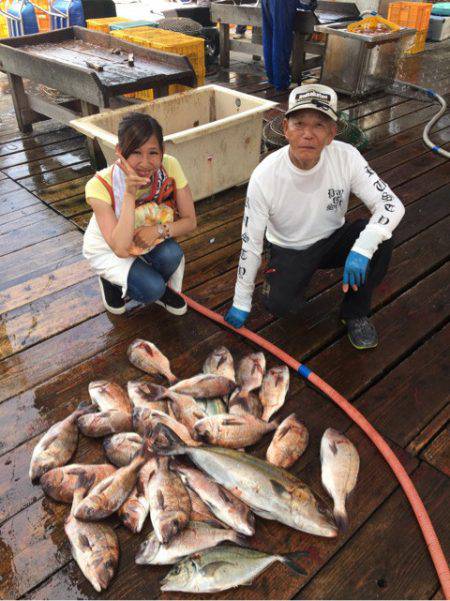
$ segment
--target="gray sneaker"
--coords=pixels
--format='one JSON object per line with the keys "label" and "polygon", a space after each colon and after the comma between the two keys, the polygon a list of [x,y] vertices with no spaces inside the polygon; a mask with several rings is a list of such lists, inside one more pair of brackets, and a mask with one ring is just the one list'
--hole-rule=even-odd
{"label": "gray sneaker", "polygon": [[352,345],[359,350],[364,350],[374,348],[378,345],[378,336],[376,330],[367,317],[363,317],[359,318],[353,318],[341,321],[347,325],[347,335]]}

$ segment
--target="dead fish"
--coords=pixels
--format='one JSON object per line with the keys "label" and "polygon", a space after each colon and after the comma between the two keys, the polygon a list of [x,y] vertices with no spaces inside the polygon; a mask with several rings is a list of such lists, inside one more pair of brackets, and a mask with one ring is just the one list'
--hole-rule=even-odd
{"label": "dead fish", "polygon": [[79,417],[93,409],[91,405],[87,406],[82,405],[66,418],[53,425],[40,440],[35,447],[32,454],[29,471],[29,476],[33,484],[39,481],[39,478],[46,472],[53,468],[62,466],[69,462],[77,447],[78,441],[78,430],[77,421]]}
{"label": "dead fish", "polygon": [[156,471],[151,479],[148,487],[150,504],[150,514],[156,537],[161,543],[167,543],[181,530],[189,523],[191,507],[190,498],[188,493],[178,474],[172,472],[169,468],[169,461],[167,457],[159,457],[157,460],[158,466]]}
{"label": "dead fish", "polygon": [[336,522],[341,529],[345,529],[348,524],[348,519],[345,504],[348,496],[355,487],[358,475],[360,461],[358,452],[352,442],[342,434],[332,428],[328,428],[324,433],[322,437],[320,451],[322,470],[322,482],[324,487],[332,498],[334,503],[334,514]]}
{"label": "dead fish", "polygon": [[98,407],[101,412],[113,410],[119,411],[127,413],[131,413],[132,409],[132,405],[124,389],[118,384],[114,382],[105,380],[100,380],[89,383],[89,393],[92,400]]}
{"label": "dead fish", "polygon": [[129,381],[127,385],[128,394],[134,407],[145,407],[151,409],[153,409],[167,413],[168,410],[166,401],[162,400],[155,400],[156,398],[160,398],[164,395],[166,388],[152,383],[137,381]]}
{"label": "dead fish", "polygon": [[257,395],[254,392],[237,388],[230,396],[228,403],[228,410],[230,414],[236,415],[240,415],[249,413],[255,417],[260,418],[262,414],[262,406]]}
{"label": "dead fish", "polygon": [[85,415],[78,417],[78,429],[86,436],[91,437],[101,437],[122,432],[129,432],[132,428],[132,418],[131,413],[127,413],[122,411],[110,410]]}
{"label": "dead fish", "polygon": [[300,556],[308,555],[304,552],[295,553],[284,555],[273,555],[247,548],[238,547],[233,545],[226,545],[200,551],[184,559],[175,565],[161,582],[161,591],[174,591],[194,593],[211,593],[218,592],[243,585],[250,585],[256,577],[277,560],[283,563],[298,574],[303,576],[307,574],[297,561]]}
{"label": "dead fish", "polygon": [[308,444],[309,438],[308,430],[302,421],[297,420],[296,415],[292,412],[280,425],[277,429],[271,442],[267,450],[266,459],[272,464],[287,469],[293,465],[304,452]]}
{"label": "dead fish", "polygon": [[118,511],[119,518],[126,527],[133,533],[139,533],[142,529],[150,509],[149,496],[147,491],[149,482],[156,468],[156,461],[153,457],[143,465],[139,473],[136,486],[128,497]]}
{"label": "dead fish", "polygon": [[105,438],[103,445],[104,450],[107,457],[110,462],[119,467],[121,467],[129,464],[136,454],[142,448],[143,440],[141,436],[134,432],[122,432]]}
{"label": "dead fish", "polygon": [[204,472],[251,508],[258,515],[266,519],[275,520],[301,531],[320,536],[333,537],[337,535],[337,528],[327,507],[312,491],[307,485],[290,473],[248,453],[243,453],[230,449],[212,446],[188,447],[177,437],[175,433],[160,423],[152,434],[151,440],[155,453],[168,456],[185,454]]}
{"label": "dead fish", "polygon": [[211,417],[207,417],[198,421],[195,425],[195,431],[198,438],[211,444],[224,447],[237,449],[255,444],[263,435],[275,429],[279,424],[275,421],[267,423],[257,418],[250,414],[234,415],[225,414]]}
{"label": "dead fish", "polygon": [[181,422],[187,428],[190,433],[193,433],[195,424],[200,420],[207,417],[207,415],[198,404],[193,397],[186,394],[180,394],[170,391],[169,399],[171,404],[171,407],[177,421]]}
{"label": "dead fish", "polygon": [[189,431],[184,424],[164,413],[154,410],[149,410],[145,408],[136,408],[133,417],[133,421],[135,429],[144,436],[149,431],[154,429],[158,423],[163,423],[172,429],[186,444],[199,447],[200,443],[193,439]]}
{"label": "dead fish", "polygon": [[263,379],[261,389],[259,395],[261,403],[263,407],[262,420],[269,421],[270,417],[283,406],[289,386],[289,370],[287,366],[272,367],[265,375]]}
{"label": "dead fish", "polygon": [[140,452],[136,455],[129,465],[120,468],[111,476],[106,478],[90,490],[88,494],[80,503],[75,510],[75,517],[82,520],[93,521],[102,519],[107,517],[119,509],[135,486],[140,468],[150,457],[145,445]]}
{"label": "dead fish", "polygon": [[264,354],[261,352],[253,353],[246,356],[240,361],[237,374],[237,383],[243,391],[250,391],[260,387],[262,382],[266,367],[266,362]]}
{"label": "dead fish", "polygon": [[138,565],[170,565],[189,555],[215,546],[225,541],[229,541],[241,545],[246,545],[246,538],[231,529],[217,528],[205,523],[191,521],[187,526],[168,543],[162,544],[157,538],[155,533],[151,533],[141,545],[135,560]]}
{"label": "dead fish", "polygon": [[223,397],[229,394],[234,390],[236,386],[235,382],[223,376],[208,374],[200,374],[191,378],[183,380],[179,382],[170,388],[171,391],[181,394],[189,395],[195,398],[207,399],[212,398]]}
{"label": "dead fish", "polygon": [[187,491],[189,495],[191,503],[191,511],[190,520],[192,521],[209,523],[211,525],[216,527],[220,527],[224,528],[226,524],[224,524],[217,519],[207,506],[195,492],[191,488],[187,487]]}
{"label": "dead fish", "polygon": [[247,536],[251,536],[255,533],[254,522],[254,518],[248,506],[243,503],[229,492],[199,470],[179,463],[175,463],[174,468],[181,476],[182,480],[187,486],[195,491],[210,510],[220,521],[239,533]]}
{"label": "dead fish", "polygon": [[230,380],[235,381],[235,371],[233,358],[229,350],[226,347],[222,346],[215,349],[206,359],[203,366],[203,373],[223,376]]}
{"label": "dead fish", "polygon": [[151,342],[140,339],[136,339],[129,347],[127,352],[130,362],[137,367],[147,373],[154,374],[161,374],[168,380],[170,384],[174,384],[177,380],[176,376],[172,373],[169,361],[161,351]]}
{"label": "dead fish", "polygon": [[105,478],[111,475],[116,471],[115,467],[109,464],[73,464],[60,467],[54,468],[41,476],[40,483],[46,495],[59,502],[71,504],[73,500],[73,495],[81,475],[85,475],[89,481],[93,475],[92,486],[94,486]]}
{"label": "dead fish", "polygon": [[65,523],[65,532],[70,542],[73,557],[84,575],[98,593],[107,588],[116,571],[119,558],[119,546],[116,534],[109,525],[98,523],[86,522],[76,519],[74,514],[90,484],[90,479],[85,476],[80,479],[75,493],[71,512]]}

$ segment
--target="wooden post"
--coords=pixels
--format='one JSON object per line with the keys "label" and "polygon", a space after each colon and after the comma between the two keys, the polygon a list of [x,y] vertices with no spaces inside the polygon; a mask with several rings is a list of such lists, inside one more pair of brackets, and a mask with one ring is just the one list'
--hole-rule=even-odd
{"label": "wooden post", "polygon": [[34,118],[35,114],[30,107],[23,83],[22,77],[8,72],[8,77],[11,88],[11,93],[19,130],[23,133],[30,133],[32,130],[32,124],[35,120]]}
{"label": "wooden post", "polygon": [[220,42],[220,66],[228,69],[230,61],[230,37],[229,24],[220,22],[219,34]]}
{"label": "wooden post", "polygon": [[[86,137],[87,146],[90,159],[93,168],[97,170],[102,168],[106,166],[105,159],[97,142],[89,137]],[[81,112],[83,117],[93,115],[99,113],[99,107],[92,104],[81,99]]]}
{"label": "wooden post", "polygon": [[300,85],[301,81],[302,72],[305,68],[305,35],[295,30],[294,35],[292,55],[292,80]]}
{"label": "wooden post", "polygon": [[166,85],[162,85],[153,88],[153,92],[154,96],[155,99],[164,97],[168,95],[168,86]]}

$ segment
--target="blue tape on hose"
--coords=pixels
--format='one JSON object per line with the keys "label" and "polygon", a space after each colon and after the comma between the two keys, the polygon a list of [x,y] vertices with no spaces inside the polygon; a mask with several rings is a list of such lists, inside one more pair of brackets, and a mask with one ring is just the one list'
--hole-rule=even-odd
{"label": "blue tape on hose", "polygon": [[439,153],[441,149],[440,147],[435,145],[436,146],[433,146],[431,150],[434,152],[439,154]]}
{"label": "blue tape on hose", "polygon": [[426,90],[428,96],[430,96],[432,98],[436,97],[436,92],[433,91],[435,90],[429,89]]}
{"label": "blue tape on hose", "polygon": [[308,366],[302,364],[302,365],[299,366],[298,370],[297,370],[300,375],[305,378],[308,378],[309,376],[312,372],[312,370],[307,367]]}

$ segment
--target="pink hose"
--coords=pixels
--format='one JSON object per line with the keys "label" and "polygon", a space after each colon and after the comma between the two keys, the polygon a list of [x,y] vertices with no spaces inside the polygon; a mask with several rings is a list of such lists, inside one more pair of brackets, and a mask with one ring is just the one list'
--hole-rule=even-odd
{"label": "pink hose", "polygon": [[425,507],[411,479],[397,457],[382,437],[356,408],[340,394],[306,366],[302,364],[273,344],[244,327],[237,330],[226,322],[222,316],[191,299],[185,295],[182,295],[188,305],[201,314],[243,336],[266,350],[296,371],[323,392],[345,412],[365,433],[380,452],[398,480],[413,510],[421,530],[433,562],[446,600],[450,600],[450,571],[440,543]]}

